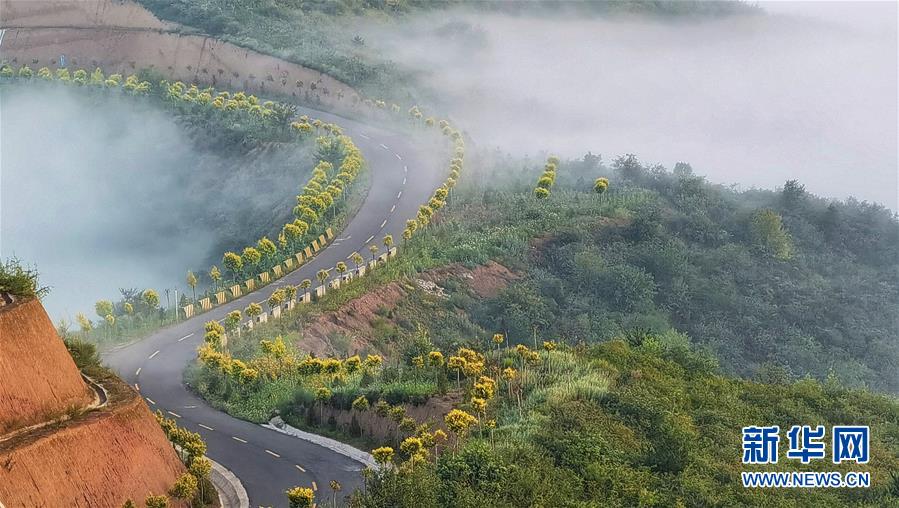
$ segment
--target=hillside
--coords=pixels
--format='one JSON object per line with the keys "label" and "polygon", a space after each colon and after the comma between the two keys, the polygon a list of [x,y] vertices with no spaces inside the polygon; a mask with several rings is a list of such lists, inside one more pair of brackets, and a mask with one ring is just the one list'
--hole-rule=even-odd
{"label": "hillside", "polygon": [[[190,375],[191,384],[214,405],[242,418],[263,422],[277,411],[292,424],[371,447],[391,446],[398,466],[370,478],[365,492],[355,495],[354,506],[580,506],[602,501],[615,506],[688,506],[769,504],[773,506],[894,506],[897,502],[896,396],[871,393],[897,391],[895,344],[899,288],[895,272],[899,226],[891,211],[868,203],[827,201],[807,193],[796,181],[777,191],[738,191],[707,183],[681,163],[672,173],[625,155],[607,166],[590,153],[584,159],[559,162],[552,194],[541,200],[530,190],[540,170],[514,160],[480,158],[479,171],[457,189],[438,218],[403,246],[403,254],[367,278],[231,341],[227,358],[204,356]],[[806,421],[828,425],[859,422],[876,430],[871,490],[755,491],[739,487],[739,429],[749,421],[786,427]],[[464,444],[427,445],[424,462],[399,449],[407,439],[432,440],[451,407],[470,412],[478,420]],[[482,352],[479,370],[499,385],[481,408],[477,373],[450,368],[449,359],[473,354],[460,347]],[[232,376],[231,362],[257,374],[252,380]],[[607,174],[609,190],[593,193],[591,182]],[[781,470],[808,471],[789,462]],[[383,366],[367,359],[384,354]],[[519,371],[507,381],[505,368]]]}
{"label": "hillside", "polygon": [[99,370],[91,372],[102,391],[95,394],[81,379],[75,365],[38,300],[22,296],[12,298],[4,291],[4,299],[23,298],[0,307],[0,376],[3,380],[0,402],[0,499],[5,507],[120,506],[128,499],[144,500],[147,496],[165,494],[186,469],[140,396],[116,377]]}

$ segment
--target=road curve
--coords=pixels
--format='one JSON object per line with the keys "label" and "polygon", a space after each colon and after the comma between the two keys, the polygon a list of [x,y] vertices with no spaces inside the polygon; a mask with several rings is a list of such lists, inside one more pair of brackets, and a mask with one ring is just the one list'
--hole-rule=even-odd
{"label": "road curve", "polygon": [[287,284],[298,285],[304,278],[314,280],[318,269],[333,267],[356,250],[366,256],[369,243],[379,243],[386,233],[400,239],[406,219],[415,217],[418,207],[427,200],[444,177],[441,167],[402,135],[324,112],[300,108],[300,113],[340,125],[364,154],[371,176],[371,188],[359,211],[327,247],[299,269],[255,292],[187,320],[158,331],[138,342],[104,355],[104,361],[132,386],[137,386],[151,410],[160,410],[180,425],[200,434],[207,443],[209,457],[236,473],[248,492],[251,506],[287,506],[284,490],[297,485],[313,485],[319,496],[330,495],[329,481],[338,480],[346,493],[361,485],[361,464],[321,446],[270,430],[255,424],[234,418],[211,407],[184,386],[182,373],[187,365],[196,358],[196,350],[203,340],[204,324],[211,320],[220,320],[230,311],[244,308],[251,302],[263,302],[277,289]]}

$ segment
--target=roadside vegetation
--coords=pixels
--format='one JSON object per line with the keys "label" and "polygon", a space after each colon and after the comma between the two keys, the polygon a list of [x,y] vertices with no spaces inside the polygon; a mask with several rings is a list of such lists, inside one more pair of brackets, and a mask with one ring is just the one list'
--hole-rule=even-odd
{"label": "roadside vegetation", "polygon": [[[885,397],[809,379],[791,383],[765,384],[722,376],[713,357],[693,349],[685,336],[671,331],[659,335],[629,336],[595,345],[570,347],[548,342],[537,351],[523,346],[483,352],[483,373],[463,377],[467,401],[448,413],[442,423],[447,431],[416,428],[404,434],[400,445],[375,448],[372,453],[383,467],[366,473],[366,486],[352,495],[350,507],[592,506],[598,504],[609,506],[894,506],[899,492],[896,402]],[[813,421],[825,425],[857,421],[877,429],[872,440],[872,461],[867,467],[875,481],[871,489],[744,489],[740,482],[740,428],[748,422],[767,422],[787,428],[799,421]],[[784,455],[773,469],[787,471],[810,470]],[[859,466],[833,465],[829,460],[810,467],[815,470],[857,470]]]}
{"label": "roadside vegetation", "polygon": [[[896,331],[890,317],[898,311],[896,267],[899,226],[890,211],[871,203],[827,201],[809,194],[794,180],[777,191],[739,191],[707,183],[682,162],[672,170],[646,166],[630,154],[603,165],[600,157],[589,153],[582,160],[551,161],[552,193],[541,198],[533,193],[536,168],[503,159],[488,162],[496,167],[462,181],[445,207],[401,246],[401,254],[386,266],[322,299],[229,341],[232,355],[251,368],[272,362],[269,341],[279,334],[294,370],[281,371],[281,379],[258,374],[242,384],[205,362],[193,372],[203,394],[232,413],[258,421],[278,413],[295,425],[358,443],[364,429],[337,425],[323,416],[326,409],[345,411],[357,419],[374,411],[395,432],[372,449],[384,468],[367,476],[367,488],[352,499],[355,506],[500,506],[588,504],[602,500],[622,505],[758,504],[765,496],[739,486],[739,431],[748,420],[789,426],[798,421],[868,423],[879,435],[874,490],[802,492],[824,506],[883,505],[899,492],[895,446],[897,402],[865,389],[896,393]],[[360,347],[334,341],[335,358],[314,360],[302,351],[303,329],[319,316],[393,280],[407,285],[407,297],[377,313],[370,337]],[[426,270],[453,265],[475,267],[498,261],[519,276],[492,296],[477,297],[464,278],[446,277],[439,292],[424,292],[408,282]],[[374,376],[302,376],[298,365],[313,361],[334,364],[340,373],[367,354],[383,356],[384,364]],[[409,409],[448,394],[454,409],[423,422],[408,417]],[[807,499],[789,491],[772,493],[782,504],[803,504]],[[401,379],[404,389],[388,401],[383,383]],[[227,381],[235,384],[229,400],[220,388]]]}

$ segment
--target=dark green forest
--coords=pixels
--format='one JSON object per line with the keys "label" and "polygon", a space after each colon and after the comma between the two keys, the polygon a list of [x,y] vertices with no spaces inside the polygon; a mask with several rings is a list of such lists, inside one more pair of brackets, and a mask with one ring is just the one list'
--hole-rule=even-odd
{"label": "dark green forest", "polygon": [[[537,171],[514,160],[500,161],[491,176],[473,176],[456,195],[449,211],[416,247],[429,263],[461,261],[472,266],[494,258],[524,276],[495,297],[481,302],[461,291],[440,304],[441,310],[432,314],[430,330],[440,343],[450,346],[477,331],[503,330],[514,340],[529,344],[533,334],[571,344],[603,342],[625,332],[652,333],[675,328],[718,357],[726,372],[766,380],[834,377],[846,385],[899,392],[899,332],[896,325],[899,314],[899,225],[893,213],[879,205],[854,200],[834,201],[812,196],[797,182],[787,182],[782,189],[740,191],[707,182],[682,163],[669,172],[659,166],[647,167],[632,155],[616,158],[608,167],[590,153],[581,160],[562,162],[555,191],[546,201],[533,198],[527,188]],[[413,306],[394,310],[414,333],[414,322],[424,314]],[[612,181],[609,192],[600,196],[589,192],[594,177],[607,175]]]}

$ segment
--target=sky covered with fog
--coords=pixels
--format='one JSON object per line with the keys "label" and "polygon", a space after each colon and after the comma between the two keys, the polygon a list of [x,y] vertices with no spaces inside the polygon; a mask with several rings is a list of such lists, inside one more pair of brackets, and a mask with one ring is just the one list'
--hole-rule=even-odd
{"label": "sky covered with fog", "polygon": [[772,188],[797,178],[818,195],[844,198],[851,195],[897,208],[897,3],[821,2],[762,2],[766,15],[702,21],[667,23],[652,20],[511,16],[460,11],[419,16],[401,24],[365,31],[366,43],[383,49],[388,57],[419,70],[428,85],[439,91],[455,120],[481,145],[496,146],[513,154],[535,155],[544,150],[576,158],[589,150],[609,157],[631,152],[647,162],[671,166],[678,161],[689,161],[697,172],[717,182]]}
{"label": "sky covered with fog", "polygon": [[118,300],[120,288],[156,288],[165,303],[164,288],[186,289],[186,270],[204,271],[228,249],[239,248],[264,234],[271,225],[283,224],[283,214],[290,215],[299,183],[305,180],[311,159],[305,148],[235,159],[196,149],[190,134],[172,115],[133,98],[110,99],[110,94],[89,94],[81,90],[58,87],[36,91],[27,87],[4,87],[0,97],[0,257],[15,256],[38,269],[42,283],[53,288],[43,302],[53,318],[84,312],[94,319],[93,304],[98,299]]}

